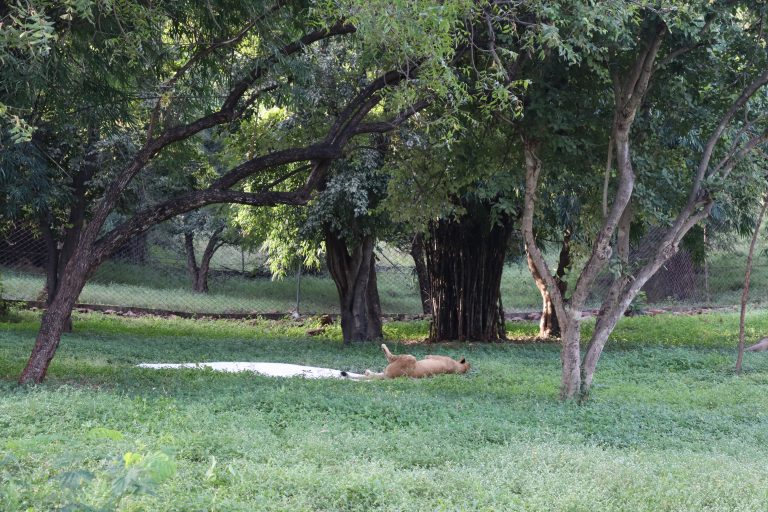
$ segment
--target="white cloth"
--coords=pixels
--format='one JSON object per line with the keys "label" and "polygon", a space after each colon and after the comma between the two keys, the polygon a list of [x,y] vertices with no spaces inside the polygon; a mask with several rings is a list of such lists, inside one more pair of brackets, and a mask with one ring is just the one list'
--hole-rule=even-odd
{"label": "white cloth", "polygon": [[301,376],[307,378],[354,378],[359,377],[363,375],[331,369],[282,363],[262,362],[205,362],[201,363],[184,363],[180,364],[166,363],[145,363],[137,365],[139,367],[157,369],[176,369],[180,368],[201,369],[210,369],[223,372],[244,372],[248,371],[267,376],[278,377],[288,377]]}

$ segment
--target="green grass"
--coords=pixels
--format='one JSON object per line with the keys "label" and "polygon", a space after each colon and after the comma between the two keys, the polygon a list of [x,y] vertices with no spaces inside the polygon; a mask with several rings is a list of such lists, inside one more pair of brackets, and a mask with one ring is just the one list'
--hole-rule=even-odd
{"label": "green grass", "polygon": [[[21,389],[13,383],[30,349],[39,320],[32,313],[19,313],[13,323],[0,324],[0,510],[56,510],[75,503],[120,510],[376,510],[675,511],[764,510],[768,499],[768,356],[747,353],[745,375],[736,377],[732,372],[737,316],[730,314],[625,318],[600,361],[593,398],[582,407],[558,402],[559,348],[551,344],[401,345],[398,340],[419,338],[426,333],[426,323],[386,323],[390,347],[397,352],[465,354],[474,366],[469,375],[417,380],[362,382],[268,378],[190,370],[156,371],[135,368],[135,363],[227,360],[278,361],[356,370],[384,367],[379,348],[369,345],[342,346],[337,327],[318,339],[304,336],[308,326],[287,322],[247,322],[129,319],[93,314],[76,316],[75,333],[64,337],[45,385]],[[750,340],[768,330],[768,313],[748,316]],[[510,324],[513,337],[528,337],[537,329],[531,324]]]}

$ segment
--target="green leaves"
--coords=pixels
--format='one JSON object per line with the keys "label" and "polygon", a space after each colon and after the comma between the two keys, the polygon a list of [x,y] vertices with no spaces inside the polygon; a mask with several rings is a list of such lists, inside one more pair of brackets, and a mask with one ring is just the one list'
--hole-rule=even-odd
{"label": "green leaves", "polygon": [[65,495],[69,497],[69,503],[64,506],[64,510],[77,511],[101,511],[116,510],[124,499],[130,496],[145,494],[153,494],[157,487],[174,476],[177,470],[176,462],[165,452],[152,452],[145,455],[133,452],[126,452],[123,456],[123,464],[113,467],[109,473],[77,469],[58,474],[58,481]]}
{"label": "green leaves", "polygon": [[116,430],[110,429],[103,427],[93,427],[88,433],[88,437],[94,439],[107,439],[115,441],[119,441],[123,439],[124,435],[120,432]]}
{"label": "green leaves", "polygon": [[9,125],[8,130],[11,142],[17,144],[31,141],[34,131],[34,127],[30,125],[22,118],[16,115],[11,115],[7,114],[7,107],[0,105],[0,120],[6,121]]}

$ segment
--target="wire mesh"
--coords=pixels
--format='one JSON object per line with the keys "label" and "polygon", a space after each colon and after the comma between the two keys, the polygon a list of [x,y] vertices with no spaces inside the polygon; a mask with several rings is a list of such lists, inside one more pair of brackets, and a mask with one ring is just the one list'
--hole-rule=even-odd
{"label": "wire mesh", "polygon": [[[167,311],[184,313],[230,315],[285,314],[298,311],[302,314],[339,313],[338,295],[333,281],[327,271],[303,271],[280,280],[271,279],[263,254],[228,245],[219,248],[211,260],[207,293],[194,292],[182,235],[170,236],[165,231],[151,231],[146,236],[133,240],[102,265],[86,285],[79,299],[80,304]],[[739,304],[743,282],[747,242],[738,241],[730,244],[715,244],[707,250],[705,259],[698,262],[690,250],[683,248],[645,285],[642,300],[650,306],[664,307],[711,306],[730,306]],[[0,279],[3,299],[38,302],[45,299],[47,245],[30,230],[17,228],[8,231],[0,240]],[[389,246],[381,245],[377,250],[377,279],[382,312],[389,315],[417,315],[423,312],[412,256]],[[502,281],[502,301],[507,312],[539,311],[541,298],[524,262],[511,262],[506,265]],[[768,303],[768,257],[765,251],[758,251],[755,258],[750,297],[750,304]],[[597,280],[591,305],[596,306],[611,278],[608,274]],[[207,241],[203,236],[195,241],[196,251],[201,254]],[[636,260],[643,255],[634,254]]]}

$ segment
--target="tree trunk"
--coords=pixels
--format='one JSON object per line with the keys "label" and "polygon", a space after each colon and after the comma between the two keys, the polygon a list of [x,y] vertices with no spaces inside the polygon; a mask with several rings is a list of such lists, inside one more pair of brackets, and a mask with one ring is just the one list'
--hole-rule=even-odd
{"label": "tree trunk", "polygon": [[561,360],[562,366],[560,399],[569,399],[577,396],[581,388],[581,372],[580,329],[580,320],[573,318],[563,325],[562,336]]}
{"label": "tree trunk", "polygon": [[431,296],[429,286],[429,275],[425,259],[424,248],[423,235],[419,233],[414,236],[412,241],[410,253],[414,261],[414,267],[417,278],[423,314],[429,314],[431,311]]}
{"label": "tree trunk", "polygon": [[185,250],[187,257],[187,269],[191,279],[193,291],[197,293],[209,293],[208,280],[211,260],[215,253],[223,244],[219,236],[224,228],[219,228],[213,232],[206,246],[199,267],[196,258],[194,244],[194,237],[193,233],[185,233],[184,237],[185,241]]}
{"label": "tree trunk", "polygon": [[534,264],[530,254],[527,254],[527,260],[529,269],[536,285],[539,290],[542,297],[542,309],[539,328],[539,333],[538,337],[541,339],[546,339],[560,336],[561,332],[558,319],[552,298],[549,292],[545,281]]}
{"label": "tree trunk", "polygon": [[764,197],[762,207],[757,220],[750,246],[747,258],[744,283],[740,306],[739,338],[738,343],[736,370],[737,375],[742,373],[742,366],[744,349],[745,333],[745,319],[747,303],[749,291],[754,252],[760,229],[768,204],[768,192]]}
{"label": "tree trunk", "polygon": [[[622,315],[626,308],[614,307],[606,307],[619,302],[620,298],[617,294],[613,294],[610,290],[608,297],[604,302],[603,306],[598,314],[593,334],[587,347],[582,364],[581,373],[580,393],[584,399],[589,395],[596,366],[609,337]],[[619,278],[615,283],[617,290],[621,290],[626,282],[626,278]]]}
{"label": "tree trunk", "polygon": [[539,288],[542,295],[542,310],[539,325],[539,333],[538,338],[543,340],[553,338],[558,338],[562,335],[559,322],[551,296],[545,288]]}
{"label": "tree trunk", "polygon": [[45,266],[46,276],[46,280],[44,289],[37,300],[44,300],[48,306],[56,292],[58,286],[59,268],[58,270],[59,258],[59,250],[57,242],[50,226],[48,218],[43,218],[40,223],[42,237],[45,243],[46,251],[46,261]]}
{"label": "tree trunk", "polygon": [[50,301],[41,321],[41,326],[36,338],[36,341],[29,359],[19,378],[19,384],[38,383],[43,381],[47,373],[49,365],[57,349],[62,333],[65,332],[70,320],[71,311],[87,279],[89,270],[88,266],[76,265],[70,261],[54,295]]}
{"label": "tree trunk", "polygon": [[[540,329],[538,337],[542,339],[557,338],[561,337],[561,329],[555,306],[552,297],[547,288],[546,282],[539,273],[529,253],[527,257],[528,266],[535,283],[542,296],[542,310],[539,327]],[[561,295],[564,297],[567,289],[567,283],[564,278],[566,273],[571,265],[570,243],[571,237],[570,230],[566,230],[564,236],[561,246],[557,269],[554,278]]]}
{"label": "tree trunk", "polygon": [[[60,248],[59,242],[56,238],[49,222],[50,219],[44,219],[40,225],[42,235],[46,245],[46,281],[43,300],[49,308],[58,291],[62,276],[62,272],[68,261],[71,249],[79,232],[79,225],[72,225],[66,232],[66,237]],[[63,327],[63,332],[71,333],[73,328],[70,314],[65,321]]]}
{"label": "tree trunk", "polygon": [[194,292],[200,292],[198,283],[200,274],[198,265],[196,259],[194,244],[194,237],[193,233],[185,233],[184,236],[185,250],[187,258],[187,270],[192,283],[192,288]]}
{"label": "tree trunk", "polygon": [[[48,222],[41,222],[42,232],[48,246],[47,271],[47,287],[46,310],[42,316],[41,323],[32,352],[25,367],[18,380],[20,384],[43,382],[47,373],[49,365],[56,352],[62,333],[72,331],[71,312],[89,276],[95,269],[90,260],[93,247],[82,240],[85,223],[87,185],[96,168],[92,157],[87,157],[84,165],[73,177],[73,200],[63,240],[60,245]],[[91,133],[91,144],[96,136]]]}
{"label": "tree trunk", "polygon": [[430,329],[430,341],[459,340],[477,340],[488,341],[506,339],[503,314],[500,308],[500,286],[507,246],[512,231],[513,219],[507,215],[502,215],[495,223],[491,217],[491,205],[478,203],[467,207],[467,214],[458,221],[440,220],[430,225],[430,239],[425,247],[430,283],[432,318]]}
{"label": "tree trunk", "polygon": [[370,236],[364,237],[361,243],[350,252],[345,240],[341,239],[329,230],[326,230],[325,237],[327,265],[339,293],[342,330],[344,343],[348,344],[354,341],[373,341],[383,338],[381,312],[375,268],[374,239]]}

